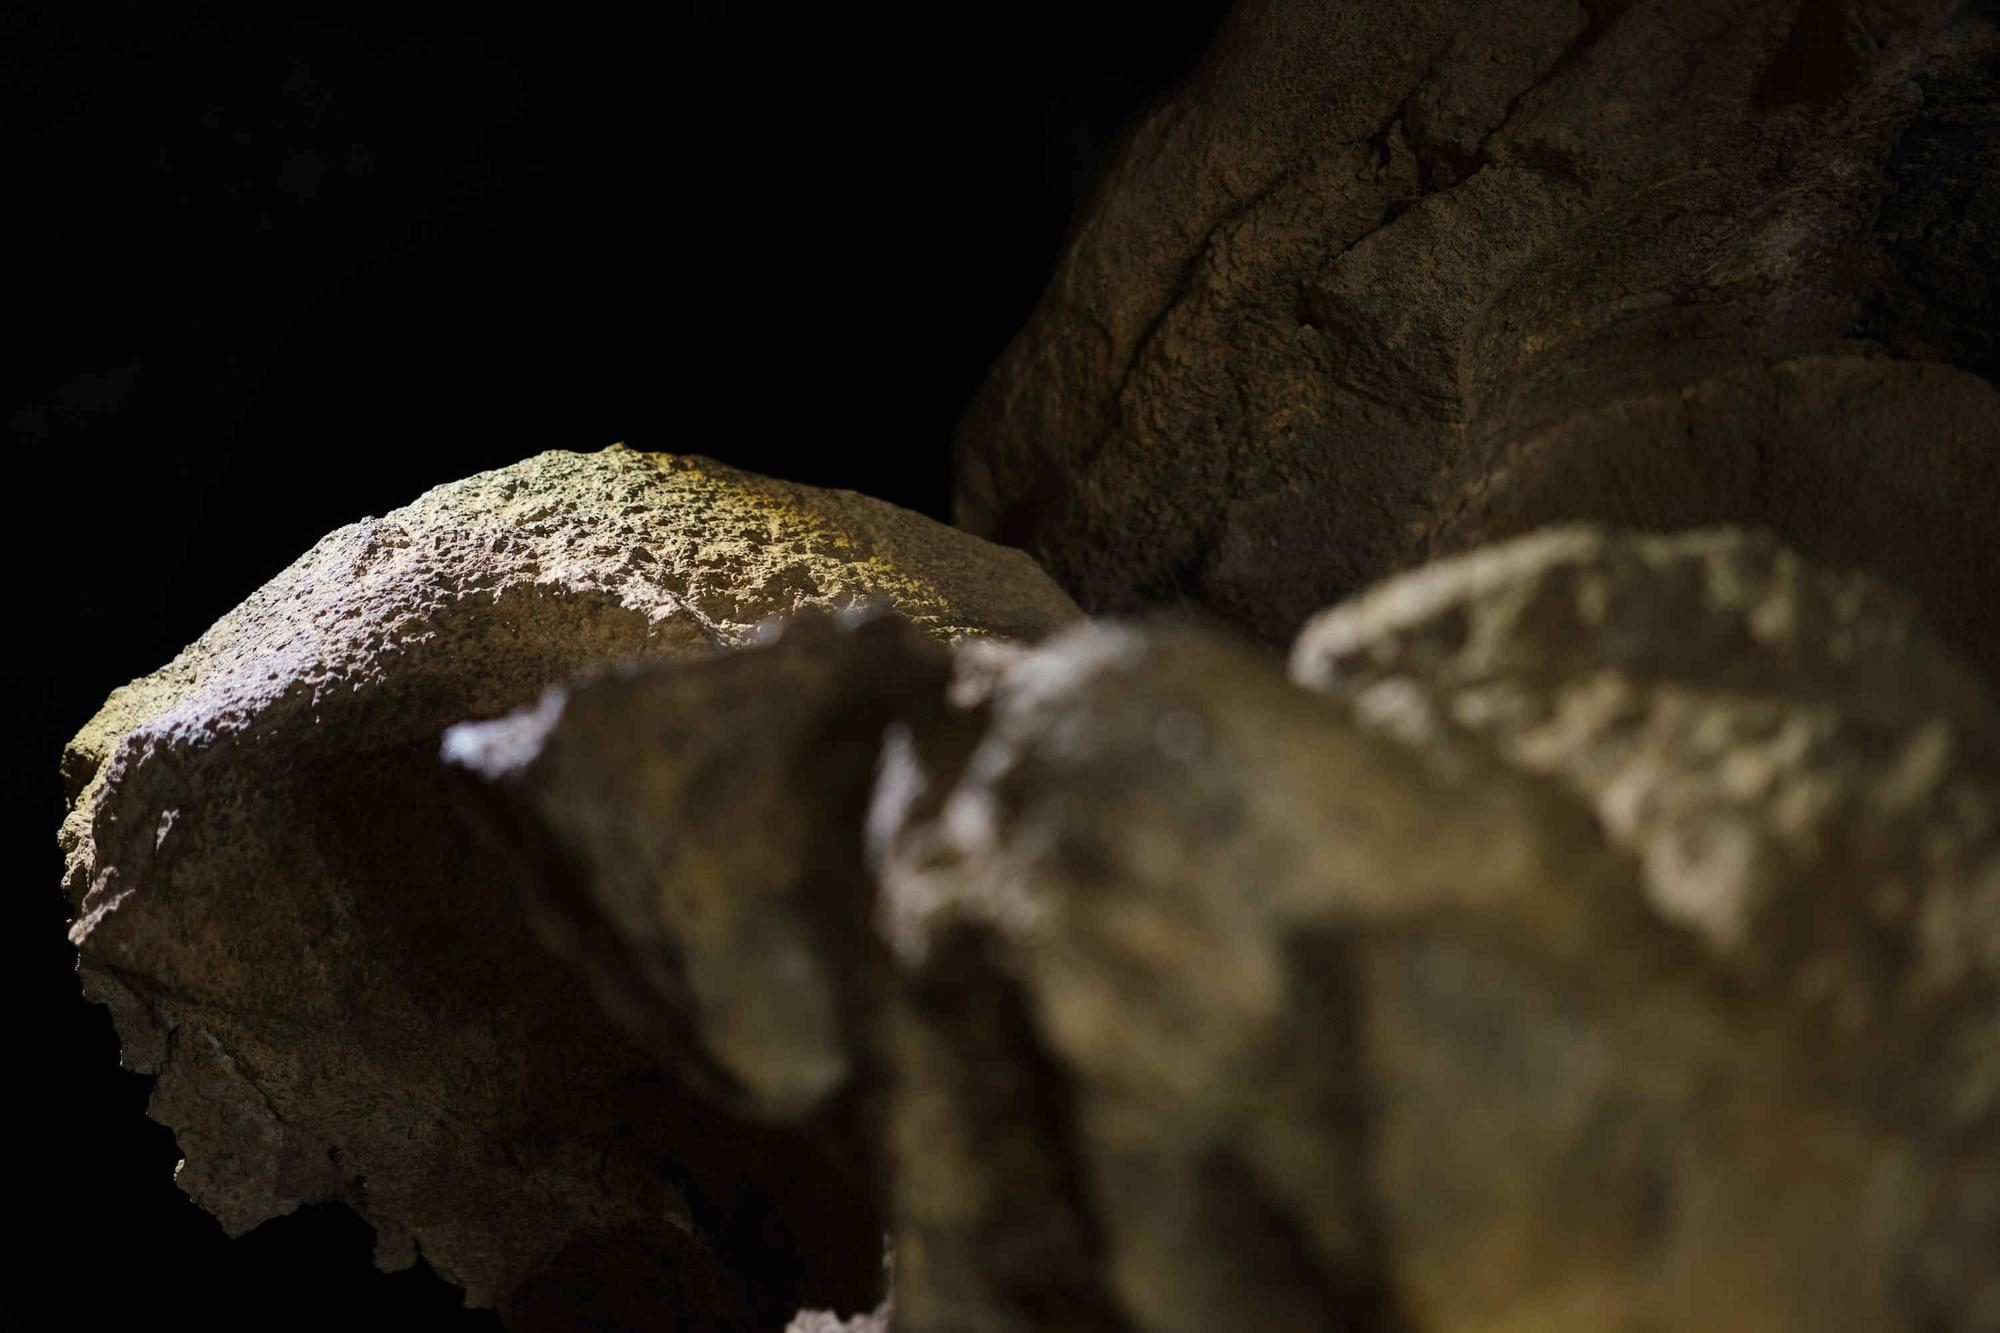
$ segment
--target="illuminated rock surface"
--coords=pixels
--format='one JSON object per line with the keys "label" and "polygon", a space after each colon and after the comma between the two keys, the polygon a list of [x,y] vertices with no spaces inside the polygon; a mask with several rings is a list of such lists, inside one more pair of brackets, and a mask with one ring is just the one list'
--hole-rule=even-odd
{"label": "illuminated rock surface", "polygon": [[576,669],[630,657],[694,658],[749,641],[765,617],[888,599],[931,636],[1038,635],[1075,612],[1028,559],[864,497],[776,483],[706,461],[613,449],[595,454],[552,453],[434,490],[406,508],[335,531],[158,673],[116,692],[64,755],[73,808],[62,830],[85,990],[113,1011],[129,1068],[159,1075],[150,1111],[174,1130],[185,1158],[178,1181],[233,1234],[311,1200],[344,1199],[375,1224],[385,1266],[422,1256],[479,1302],[503,1306],[518,1327],[571,1327],[581,1308],[626,1325],[783,1320],[802,1305],[871,1308],[880,1293],[872,1181],[854,1168],[850,1136],[754,1126],[695,1098],[602,1015],[585,983],[545,953],[511,895],[512,872],[464,833],[437,747],[447,725],[516,708]]}

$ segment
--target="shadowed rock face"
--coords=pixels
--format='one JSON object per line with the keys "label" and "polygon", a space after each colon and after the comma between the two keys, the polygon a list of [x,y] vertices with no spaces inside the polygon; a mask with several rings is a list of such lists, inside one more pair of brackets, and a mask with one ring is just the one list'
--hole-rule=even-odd
{"label": "shadowed rock face", "polygon": [[1075,614],[1028,559],[863,497],[772,482],[705,461],[617,449],[589,455],[553,453],[433,491],[405,509],[334,532],[155,675],[117,691],[64,755],[73,806],[62,833],[84,987],[113,1011],[129,1068],[159,1074],[151,1113],[174,1129],[185,1158],[178,1181],[233,1234],[313,1199],[343,1198],[375,1224],[385,1266],[424,1256],[479,1303],[500,1305],[519,1327],[573,1327],[580,1310],[615,1311],[622,1327],[778,1326],[801,1304],[864,1309],[879,1293],[876,1188],[843,1133],[760,1127],[698,1099],[602,1014],[585,981],[548,956],[512,897],[513,869],[463,832],[437,742],[448,724],[517,708],[576,669],[632,657],[695,659],[750,641],[764,618],[867,601],[891,601],[928,636],[1037,635]]}
{"label": "shadowed rock face", "polygon": [[1040,307],[998,363],[959,430],[957,514],[971,530],[1026,545],[1093,612],[1188,600],[1279,642],[1322,606],[1421,559],[1574,517],[1658,528],[1727,521],[1769,527],[1815,559],[1869,568],[1917,593],[1940,630],[2000,661],[2000,619],[1970,570],[1994,564],[2000,481],[1995,161],[2000,53],[1991,7],[1938,0],[1631,3],[1276,0],[1239,5],[1186,90],[1137,127],[1077,226]]}

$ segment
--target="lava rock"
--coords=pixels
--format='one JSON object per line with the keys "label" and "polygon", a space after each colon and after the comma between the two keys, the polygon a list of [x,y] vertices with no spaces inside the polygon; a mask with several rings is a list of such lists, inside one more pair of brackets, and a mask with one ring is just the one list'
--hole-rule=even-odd
{"label": "lava rock", "polygon": [[150,1112],[174,1129],[185,1157],[177,1180],[233,1234],[313,1200],[343,1199],[374,1223],[385,1267],[425,1259],[520,1327],[572,1327],[589,1318],[631,1327],[779,1326],[802,1306],[869,1309],[881,1295],[874,1181],[811,1123],[779,1130],[730,1116],[692,1092],[603,1015],[585,982],[547,953],[513,899],[514,871],[464,830],[438,739],[449,724],[519,708],[577,669],[630,657],[699,658],[752,641],[767,617],[883,601],[934,637],[1040,634],[1076,613],[1029,559],[864,497],[772,482],[706,460],[612,449],[596,454],[552,453],[434,490],[406,508],[335,531],[160,671],[116,692],[64,754],[72,807],[61,832],[85,992],[112,1009],[128,1068],[159,1075]]}
{"label": "lava rock", "polygon": [[1970,572],[2000,560],[2000,399],[1992,329],[2000,325],[2000,257],[1992,165],[2000,156],[2000,35],[1990,6],[1931,0],[1786,0],[1782,3],[1400,0],[1243,2],[1186,89],[1137,125],[1079,219],[1042,303],[993,370],[957,435],[957,516],[969,529],[1029,548],[1094,613],[1189,601],[1279,643],[1317,609],[1424,558],[1568,518],[1665,528],[1728,521],[1769,527],[1817,559],[1869,567],[1923,596],[1929,618],[1993,663],[2000,662],[2000,613]]}

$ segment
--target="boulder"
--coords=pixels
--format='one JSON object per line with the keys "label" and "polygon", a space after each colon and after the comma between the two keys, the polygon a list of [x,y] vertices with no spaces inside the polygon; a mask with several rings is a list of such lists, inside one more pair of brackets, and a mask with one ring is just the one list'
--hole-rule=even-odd
{"label": "boulder", "polygon": [[701,659],[752,641],[767,618],[881,601],[943,642],[986,634],[1034,637],[1076,614],[1028,558],[864,497],[773,482],[710,461],[613,448],[597,454],[552,453],[433,490],[408,507],[333,532],[157,673],[116,692],[63,758],[73,804],[61,831],[84,988],[113,1012],[128,1068],[158,1075],[150,1112],[174,1130],[184,1155],[178,1182],[233,1234],[313,1200],[343,1199],[375,1225],[385,1267],[424,1257],[478,1304],[499,1306],[518,1327],[569,1328],[588,1318],[628,1327],[780,1326],[799,1307],[871,1308],[880,1294],[875,1186],[842,1134],[813,1122],[776,1129],[714,1108],[603,1014],[585,981],[548,954],[513,898],[514,870],[464,829],[438,740],[449,724],[517,709],[577,670],[630,658]]}

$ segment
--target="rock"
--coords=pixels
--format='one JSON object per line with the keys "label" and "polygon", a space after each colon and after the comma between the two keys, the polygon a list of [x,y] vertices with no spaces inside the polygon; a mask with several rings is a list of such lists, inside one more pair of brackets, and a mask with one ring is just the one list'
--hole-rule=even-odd
{"label": "rock", "polygon": [[117,1020],[127,1067],[160,1075],[151,1109],[180,1139],[180,1184],[234,1234],[311,1200],[344,1199],[375,1225],[385,1266],[417,1256],[522,1327],[571,1327],[591,1318],[625,1327],[780,1325],[799,1307],[870,1308],[879,1295],[874,1188],[829,1120],[773,1129],[711,1108],[602,1015],[586,984],[545,952],[512,898],[513,871],[463,831],[437,745],[448,724],[516,709],[579,668],[634,657],[693,659],[752,641],[766,617],[886,600],[925,633],[946,641],[985,634],[1031,637],[1075,616],[1069,603],[1027,559],[864,497],[770,482],[708,461],[614,449],[596,454],[551,453],[432,491],[406,508],[335,531],[156,674],[117,691],[64,755],[73,804],[62,833],[83,985]]}
{"label": "rock", "polygon": [[903,621],[881,618],[847,626],[824,619],[796,620],[766,642],[702,661],[637,664],[553,688],[533,711],[447,731],[445,757],[477,778],[488,830],[526,872],[521,888],[546,939],[580,965],[609,1009],[693,1082],[727,1105],[781,1121],[808,1114],[849,1083],[866,1048],[879,974],[861,832],[886,729],[942,712],[950,668],[947,651]]}
{"label": "rock", "polygon": [[[1615,538],[1576,528],[1402,578],[1317,624],[1294,659],[1304,692],[1257,651],[1175,624],[1077,626],[1034,648],[980,640],[945,655],[894,621],[807,621],[725,658],[604,673],[553,692],[531,714],[455,729],[450,741],[586,966],[633,1027],[752,1112],[837,1128],[882,1181],[897,1253],[896,1327],[910,1333],[1064,1328],[1199,1333],[1218,1328],[1986,1330],[2000,1317],[1987,1259],[2000,1232],[1999,1076],[2000,857],[1995,856],[1994,713],[1978,678],[1918,624],[1910,599],[1866,578],[1812,568],[1764,537]],[[860,799],[876,773],[861,861]]]}
{"label": "rock", "polygon": [[[1519,556],[1392,583],[1377,611],[1336,612],[1343,655],[1375,670],[1367,626],[1407,622],[1428,632],[1383,637],[1381,690],[1316,701],[1257,654],[1180,627],[1087,626],[1065,632],[988,678],[975,741],[911,730],[891,745],[870,828],[896,976],[887,1017],[899,1328],[1165,1330],[1351,1328],[1596,1330],[1633,1327],[1801,1330],[1984,1329],[2000,1326],[1994,1172],[1996,880],[1988,760],[1895,718],[1946,718],[1969,748],[1991,715],[1975,683],[1867,584],[1799,570],[1789,583],[1753,558],[1669,562],[1652,602],[1676,637],[1628,646],[1660,657],[1656,708],[1702,708],[1674,679],[1675,664],[1713,652],[1719,681],[1779,677],[1823,629],[1828,646],[1791,696],[1766,701],[1765,772],[1810,736],[1783,714],[1828,709],[1897,737],[1861,786],[1932,809],[1900,914],[1849,912],[1844,886],[1794,886],[1786,903],[1797,947],[1756,968],[1661,903],[1651,863],[1601,810],[1596,783],[1537,770],[1469,724],[1401,727],[1382,720],[1441,663],[1506,662],[1507,626],[1521,626],[1520,683],[1500,703],[1629,645],[1568,609],[1596,597],[1579,577],[1531,598]],[[1423,614],[1491,584],[1510,613]],[[1881,999],[1855,1022],[1838,1017],[1864,975]],[[1829,783],[1858,772],[1834,751]],[[1868,711],[1874,684],[1902,691]],[[1727,727],[1689,737],[1727,745]]]}
{"label": "rock", "polygon": [[1609,525],[1667,530],[1724,522],[1753,525],[1778,533],[1798,552],[1831,565],[1859,567],[1919,594],[1927,623],[1998,667],[2000,649],[1988,576],[1994,532],[2000,532],[2000,394],[1986,380],[1942,366],[1846,356],[1816,356],[1735,369],[1668,390],[1648,390],[1496,431],[1484,461],[1462,469],[1462,486],[1449,512],[1441,513],[1423,548],[1434,554],[1468,550],[1536,529],[1555,517],[1585,517]]}
{"label": "rock", "polygon": [[1817,558],[1872,568],[1919,594],[1933,623],[2000,664],[2000,615],[1971,572],[2000,561],[2000,357],[2000,201],[1991,164],[2000,157],[2000,40],[1991,7],[1934,1],[1790,0],[1751,8],[1709,0],[1638,5],[1591,0],[1245,1],[1230,17],[1188,88],[1138,125],[1078,221],[1041,305],[993,370],[957,436],[959,520],[974,531],[1028,547],[1093,612],[1189,601],[1280,643],[1313,611],[1400,567],[1560,519],[1589,519],[1662,528],[1729,521],[1769,527]]}
{"label": "rock", "polygon": [[1984,1185],[2000,1168],[2000,721],[1979,678],[1919,622],[1913,600],[1865,577],[1815,568],[1767,537],[1718,530],[1658,538],[1576,527],[1553,530],[1405,574],[1313,620],[1293,650],[1294,677],[1341,699],[1372,728],[1438,751],[1470,744],[1566,786],[1637,863],[1650,909],[1698,944],[1746,1003],[1798,1013],[1828,1092],[1900,1144],[1901,1188],[1922,1204],[1894,1267],[1915,1294],[1894,1327],[2000,1328],[2000,1283],[1989,1260],[2000,1244],[2000,1189]]}
{"label": "rock", "polygon": [[2000,863],[1970,810],[2000,738],[1990,700],[1978,678],[1917,619],[1913,600],[1866,577],[1815,568],[1768,537],[1720,529],[1658,538],[1569,526],[1504,544],[1394,579],[1312,620],[1293,650],[1294,678],[1346,700],[1371,725],[1435,748],[1474,736],[1515,766],[1562,780],[1641,865],[1653,909],[1696,935],[1758,985],[1806,965],[1855,1026],[1893,1009],[1910,977],[1849,952],[1935,912]]}
{"label": "rock", "polygon": [[1389,1326],[1397,1299],[1371,1186],[1368,1062],[1363,944],[1378,936],[1382,955],[1428,916],[1464,913],[1463,947],[1582,955],[1618,897],[1591,888],[1620,871],[1580,811],[1504,773],[1446,775],[1287,685],[1272,663],[1192,631],[1101,626],[1066,632],[994,680],[975,747],[908,734],[886,764],[873,823],[883,922],[900,972],[889,1029],[894,1065],[890,1145],[895,1174],[900,1328],[1042,1328],[1057,1310],[1068,1328],[1168,1330]]}

